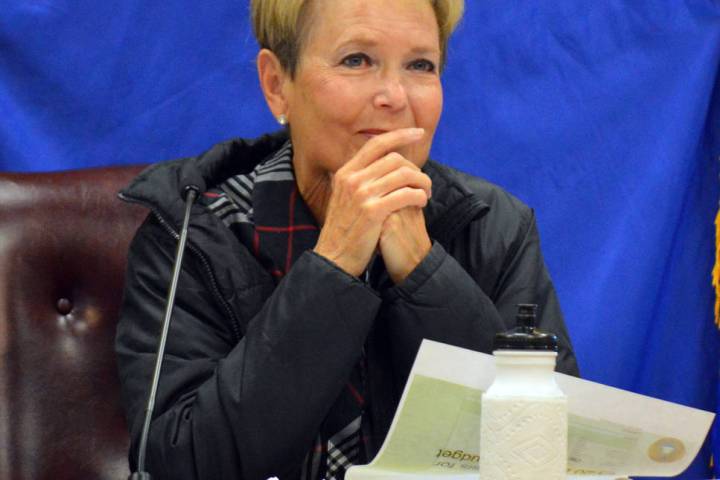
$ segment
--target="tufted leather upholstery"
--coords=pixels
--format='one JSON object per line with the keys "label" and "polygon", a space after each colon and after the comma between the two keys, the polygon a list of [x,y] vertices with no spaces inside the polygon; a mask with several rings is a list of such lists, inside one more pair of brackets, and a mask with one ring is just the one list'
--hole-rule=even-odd
{"label": "tufted leather upholstery", "polygon": [[144,209],[128,205],[116,199],[116,192],[140,171],[142,167],[118,167],[43,174],[0,174],[0,480],[125,479],[128,474],[127,459],[128,437],[120,399],[118,378],[113,348],[116,318],[121,296],[127,246],[133,233],[146,214]]}

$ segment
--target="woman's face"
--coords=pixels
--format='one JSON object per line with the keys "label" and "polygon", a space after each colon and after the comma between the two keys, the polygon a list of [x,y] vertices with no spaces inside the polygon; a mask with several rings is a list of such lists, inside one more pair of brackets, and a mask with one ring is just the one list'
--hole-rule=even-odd
{"label": "woman's face", "polygon": [[407,159],[420,166],[427,160],[432,140],[442,109],[442,88],[439,76],[441,55],[437,20],[429,0],[315,0],[309,18],[310,24],[294,79],[286,84],[287,117],[290,122],[296,162],[315,175],[333,173],[351,158],[368,139],[380,133],[406,127],[423,127],[427,133],[421,141],[400,151]]}

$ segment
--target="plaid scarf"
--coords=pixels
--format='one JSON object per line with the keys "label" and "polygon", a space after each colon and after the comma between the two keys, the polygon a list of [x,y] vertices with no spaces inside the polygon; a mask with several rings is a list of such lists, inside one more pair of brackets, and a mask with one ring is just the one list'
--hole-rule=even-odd
{"label": "plaid scarf", "polygon": [[[283,147],[258,165],[252,172],[234,176],[204,194],[204,203],[253,253],[267,271],[271,273],[277,284],[303,252],[314,247],[318,239],[319,229],[311,212],[298,192],[292,165],[292,144],[288,141]],[[353,370],[344,389],[338,397],[324,420],[319,432],[304,461],[301,480],[343,480],[349,466],[367,462],[362,435],[362,418],[364,403],[365,355]]]}

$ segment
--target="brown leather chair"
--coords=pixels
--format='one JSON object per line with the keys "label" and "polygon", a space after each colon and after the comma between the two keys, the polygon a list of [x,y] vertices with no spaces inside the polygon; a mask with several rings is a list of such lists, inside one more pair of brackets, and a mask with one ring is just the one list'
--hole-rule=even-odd
{"label": "brown leather chair", "polygon": [[127,454],[129,440],[120,399],[119,384],[113,345],[118,310],[121,298],[127,247],[133,233],[146,214],[144,209],[126,204],[116,198],[117,191],[134,177],[143,167],[133,166],[35,174],[0,174],[0,480],[126,479],[128,475]]}

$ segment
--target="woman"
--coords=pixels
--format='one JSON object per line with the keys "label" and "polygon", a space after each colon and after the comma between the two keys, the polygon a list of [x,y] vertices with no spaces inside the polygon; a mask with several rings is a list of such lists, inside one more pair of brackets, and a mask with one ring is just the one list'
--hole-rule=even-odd
{"label": "woman", "polygon": [[557,333],[560,339],[559,370],[577,375],[577,367],[552,285],[544,266],[532,211],[498,188],[427,159],[442,107],[441,72],[449,36],[462,15],[462,0],[252,0],[254,27],[261,48],[257,60],[260,83],[269,107],[286,131],[251,141],[234,139],[200,156],[148,168],[122,195],[126,200],[144,204],[153,211],[138,232],[130,250],[127,282],[116,346],[134,450],[138,440],[182,208],[177,182],[189,169],[198,172],[210,187],[192,213],[189,241],[190,251],[184,263],[149,443],[148,461],[153,478],[186,479],[343,478],[346,467],[371,460],[383,441],[421,340],[427,338],[481,351],[490,352],[494,334],[512,326],[517,302],[541,304],[540,327]]}

